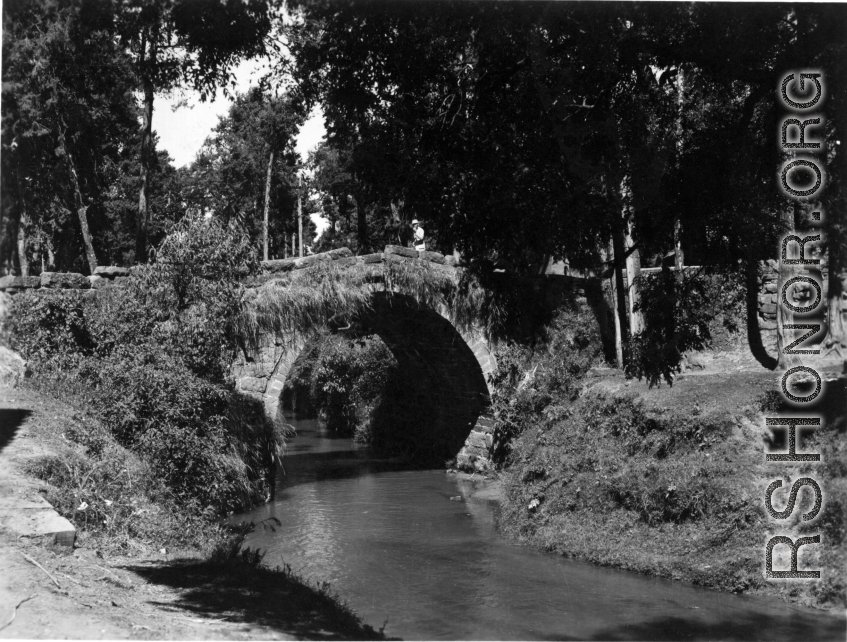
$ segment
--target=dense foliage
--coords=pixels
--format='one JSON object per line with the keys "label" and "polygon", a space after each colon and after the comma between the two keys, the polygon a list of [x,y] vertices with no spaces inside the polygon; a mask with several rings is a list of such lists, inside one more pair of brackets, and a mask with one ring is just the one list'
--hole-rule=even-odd
{"label": "dense foliage", "polygon": [[497,369],[490,380],[494,388],[491,411],[495,420],[495,460],[499,463],[507,462],[515,440],[540,416],[554,416],[568,412],[567,408],[578,397],[582,381],[589,369],[602,363],[602,348],[596,322],[588,311],[561,309],[548,327],[545,338],[533,349],[517,344],[506,344],[496,351]]}
{"label": "dense foliage", "polygon": [[384,343],[376,336],[368,335],[355,339],[324,333],[314,339],[289,373],[283,395],[285,404],[298,412],[316,413],[326,421],[327,427],[343,435],[354,436],[359,442],[369,443],[369,424],[374,408],[382,399],[388,380],[397,375],[397,363]]}
{"label": "dense foliage", "polygon": [[[774,171],[785,158],[773,142],[780,115],[773,91],[779,76],[799,64],[826,69],[828,121],[823,137],[831,170],[825,203],[832,265],[842,265],[844,155],[839,146],[847,71],[843,34],[847,13],[833,6],[605,3],[453,3],[434,13],[418,2],[302,2],[300,19],[289,28],[297,81],[305,100],[322,104],[327,120],[329,150],[323,150],[321,167],[332,177],[339,212],[352,198],[360,215],[356,230],[364,229],[369,205],[386,220],[422,218],[431,244],[445,252],[458,249],[481,277],[496,265],[520,272],[538,272],[553,256],[609,277],[608,267],[622,268],[627,254],[633,263],[656,265],[670,255],[679,263],[737,268],[773,256],[790,204],[775,187]],[[643,336],[637,348],[673,359],[655,333]],[[637,319],[620,312],[621,344],[641,329]],[[839,324],[832,322],[833,343],[846,342]],[[834,306],[842,283],[830,277]]]}
{"label": "dense foliage", "polygon": [[672,272],[666,269],[658,274],[640,276],[640,299],[635,307],[644,313],[645,330],[631,339],[628,345],[629,359],[625,370],[628,375],[646,379],[650,385],[657,385],[662,378],[671,386],[675,374],[681,372],[685,353],[696,352],[711,348],[728,348],[738,341],[739,331],[744,324],[744,288],[736,274],[705,274],[701,271]]}
{"label": "dense foliage", "polygon": [[103,289],[91,297],[79,292],[23,294],[15,298],[11,325],[13,346],[30,361],[40,384],[71,390],[76,403],[83,404],[122,445],[139,454],[182,502],[216,513],[247,505],[270,494],[281,445],[281,429],[265,418],[261,405],[239,395],[225,380],[227,361],[237,346],[230,322],[240,306],[243,290],[240,279],[256,269],[255,254],[235,225],[224,227],[213,220],[186,219],[162,242],[155,262],[135,273],[128,286]]}

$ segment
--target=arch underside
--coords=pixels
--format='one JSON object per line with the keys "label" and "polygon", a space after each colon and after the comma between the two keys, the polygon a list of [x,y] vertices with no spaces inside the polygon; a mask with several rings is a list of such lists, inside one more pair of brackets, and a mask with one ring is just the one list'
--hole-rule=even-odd
{"label": "arch underside", "polygon": [[[487,377],[497,366],[489,345],[480,331],[461,333],[442,313],[419,305],[411,297],[380,292],[373,294],[370,309],[340,331],[353,336],[373,333],[380,337],[395,357],[406,381],[413,382],[399,393],[403,397],[393,400],[401,403],[404,411],[413,414],[425,428],[437,450],[454,456],[459,452],[481,413],[488,407],[490,396]],[[238,364],[235,372],[240,389],[263,400],[267,413],[274,418],[279,414],[281,395],[289,373],[312,337],[302,335],[282,337],[265,337],[253,363]]]}

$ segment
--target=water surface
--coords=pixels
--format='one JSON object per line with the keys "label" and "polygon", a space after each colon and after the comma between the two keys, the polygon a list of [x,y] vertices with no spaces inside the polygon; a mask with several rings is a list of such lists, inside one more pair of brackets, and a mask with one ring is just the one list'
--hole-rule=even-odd
{"label": "water surface", "polygon": [[509,544],[496,533],[494,518],[496,504],[473,496],[485,483],[458,479],[440,470],[404,470],[398,462],[376,459],[368,449],[328,434],[315,420],[288,420],[298,429],[284,459],[274,502],[234,518],[258,521],[274,516],[283,523],[274,531],[260,529],[248,538],[247,545],[266,551],[265,562],[273,566],[285,563],[314,582],[326,581],[369,624],[378,630],[386,621],[385,634],[405,639],[666,640],[845,640],[845,620],[784,603],[705,590],[685,584],[604,568]]}

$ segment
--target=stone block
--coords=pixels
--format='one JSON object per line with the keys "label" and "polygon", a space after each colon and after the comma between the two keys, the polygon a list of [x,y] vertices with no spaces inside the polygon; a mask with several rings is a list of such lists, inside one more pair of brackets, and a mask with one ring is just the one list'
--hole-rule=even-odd
{"label": "stone block", "polygon": [[451,267],[455,267],[459,264],[455,256],[450,255],[444,257],[444,264]]}
{"label": "stone block", "polygon": [[400,256],[408,258],[418,258],[418,251],[412,248],[409,248],[397,245],[387,245],[384,250],[385,256],[392,255]]}
{"label": "stone block", "polygon": [[475,430],[487,432],[493,432],[495,423],[494,419],[489,417],[481,416],[476,420]]}
{"label": "stone block", "polygon": [[72,547],[74,543],[76,534],[75,527],[65,518],[60,516],[44,498],[33,492],[26,492],[22,495],[4,494],[0,499],[0,525],[20,535],[31,537],[41,537],[48,538],[58,545]]}
{"label": "stone block", "polygon": [[760,317],[758,321],[759,329],[762,330],[774,330],[777,328],[777,324],[775,320],[767,319]]}
{"label": "stone block", "polygon": [[353,252],[348,248],[344,247],[340,248],[331,250],[327,253],[333,260],[336,260],[351,257],[353,256]]}
{"label": "stone block", "polygon": [[773,282],[769,282],[765,284],[764,289],[766,293],[775,293],[777,290],[777,284],[774,280]]}
{"label": "stone block", "polygon": [[249,377],[244,377],[239,380],[239,389],[243,391],[258,393],[264,393],[267,384],[267,380],[263,378]]}
{"label": "stone block", "polygon": [[488,450],[488,445],[486,442],[486,434],[482,432],[472,431],[468,436],[466,442],[466,446],[472,448],[478,448],[484,450]]}
{"label": "stone block", "polygon": [[326,253],[322,253],[295,259],[294,262],[294,269],[297,270],[303,269],[314,266],[324,261],[330,261],[333,259]]}
{"label": "stone block", "polygon": [[41,287],[58,289],[62,288],[69,289],[90,289],[90,284],[87,277],[79,273],[42,272],[40,279]]}
{"label": "stone block", "polygon": [[7,276],[0,278],[0,290],[14,289],[17,290],[36,288],[41,287],[41,281],[40,277],[34,276]]}
{"label": "stone block", "polygon": [[395,254],[390,254],[386,253],[384,257],[384,262],[399,263],[406,263],[416,261],[418,261],[417,257],[408,257],[407,255]]}
{"label": "stone block", "polygon": [[776,304],[772,303],[765,303],[759,305],[759,311],[765,315],[776,315]]}
{"label": "stone block", "polygon": [[478,457],[488,457],[489,454],[488,449],[483,446],[471,446],[466,444],[463,449],[468,455],[472,455]]}
{"label": "stone block", "polygon": [[271,273],[286,272],[294,269],[295,263],[295,259],[280,259],[276,260],[261,261],[261,266],[264,271]]}
{"label": "stone block", "polygon": [[423,260],[439,264],[444,264],[445,260],[445,256],[437,252],[431,251],[422,251],[418,253],[419,258]]}
{"label": "stone block", "polygon": [[382,263],[384,260],[384,253],[373,253],[358,257],[363,263],[367,264],[371,264]]}
{"label": "stone block", "polygon": [[131,268],[112,266],[99,266],[95,268],[94,274],[103,278],[127,277],[131,275]]}

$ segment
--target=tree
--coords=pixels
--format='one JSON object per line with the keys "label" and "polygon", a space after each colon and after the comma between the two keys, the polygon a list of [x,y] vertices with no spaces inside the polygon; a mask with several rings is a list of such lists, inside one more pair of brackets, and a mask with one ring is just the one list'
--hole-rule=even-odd
{"label": "tree", "polygon": [[294,149],[296,133],[303,121],[303,114],[288,96],[275,97],[262,88],[255,88],[238,96],[226,116],[221,118],[212,135],[207,140],[197,159],[184,174],[184,193],[188,207],[199,213],[212,213],[225,220],[238,220],[264,250],[283,250],[287,230],[292,229],[296,199],[296,171],[300,160]]}
{"label": "tree", "polygon": [[136,226],[136,262],[143,262],[146,256],[149,215],[150,176],[155,157],[152,121],[155,94],[184,84],[199,91],[203,100],[214,95],[216,88],[231,83],[233,66],[241,59],[261,55],[266,51],[266,38],[271,27],[267,4],[259,0],[246,0],[239,2],[208,2],[201,0],[128,0],[117,6],[115,19],[121,41],[130,55],[143,97],[141,137],[140,143],[141,175]]}
{"label": "tree", "polygon": [[[497,262],[514,270],[533,271],[549,256],[569,258],[571,266],[599,270],[610,236],[615,241],[614,266],[683,248],[690,261],[729,270],[774,256],[784,202],[773,180],[779,157],[773,137],[777,121],[773,79],[799,62],[842,70],[844,11],[831,7],[775,5],[737,7],[705,4],[664,6],[610,3],[589,6],[573,3],[453,3],[434,13],[408,3],[304,3],[291,35],[297,81],[306,101],[322,101],[332,147],[377,150],[383,162],[354,173],[382,203],[401,195],[408,209],[444,243],[457,246],[480,273]],[[685,69],[684,93],[670,81]],[[836,119],[833,132],[846,126]]]}
{"label": "tree", "polygon": [[31,224],[37,228],[31,232],[42,238],[48,252],[52,255],[58,230],[49,231],[45,213],[66,204],[76,215],[88,269],[92,274],[98,263],[90,221],[90,208],[100,203],[104,188],[102,167],[117,154],[122,141],[135,126],[135,104],[132,95],[132,77],[126,60],[115,45],[108,15],[98,3],[59,3],[41,2],[22,7],[14,5],[4,12],[4,147],[11,152],[10,167],[21,221],[18,232],[18,255],[22,273],[28,273],[27,238]]}
{"label": "tree", "polygon": [[[128,137],[116,156],[107,160],[102,169],[105,183],[110,187],[103,198],[101,206],[94,209],[92,220],[95,238],[103,261],[116,265],[131,265],[135,256],[137,197],[141,185],[142,167],[137,151],[140,135],[136,128]],[[151,177],[148,204],[152,215],[147,237],[151,245],[158,246],[170,228],[186,214],[186,205],[191,201],[186,194],[189,188],[186,169],[177,170],[172,164],[172,160],[166,150],[158,150],[150,172]]]}

